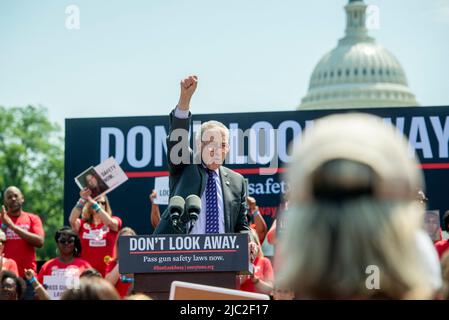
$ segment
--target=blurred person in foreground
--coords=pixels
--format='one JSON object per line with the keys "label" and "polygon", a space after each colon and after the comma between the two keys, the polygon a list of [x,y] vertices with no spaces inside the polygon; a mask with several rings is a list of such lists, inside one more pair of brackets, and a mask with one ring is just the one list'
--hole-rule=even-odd
{"label": "blurred person in foreground", "polygon": [[102,278],[92,277],[87,278],[81,278],[79,283],[79,287],[66,290],[61,296],[61,300],[121,300],[119,295],[111,283]]}
{"label": "blurred person in foreground", "polygon": [[424,207],[416,199],[416,190],[423,188],[423,177],[416,158],[410,156],[406,139],[400,136],[394,128],[375,116],[360,114],[330,115],[315,122],[314,127],[305,131],[301,144],[294,152],[293,160],[286,175],[291,191],[285,234],[280,239],[280,253],[282,265],[277,280],[279,287],[291,287],[298,299],[431,299],[442,285],[440,268],[436,254],[429,238],[422,228]]}

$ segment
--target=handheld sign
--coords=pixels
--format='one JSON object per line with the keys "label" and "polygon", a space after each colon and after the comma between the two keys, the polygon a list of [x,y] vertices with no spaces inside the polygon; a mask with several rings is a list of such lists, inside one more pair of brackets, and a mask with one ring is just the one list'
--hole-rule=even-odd
{"label": "handheld sign", "polygon": [[165,177],[159,177],[155,178],[155,189],[157,193],[157,197],[155,198],[154,203],[160,205],[168,205],[170,192],[169,187],[169,177],[167,176]]}
{"label": "handheld sign", "polygon": [[241,272],[246,272],[251,270],[249,263],[248,252],[248,234],[206,234],[204,235],[157,235],[123,236],[119,238],[119,254],[120,258],[119,273],[154,273],[177,272],[226,272],[230,271]]}
{"label": "handheld sign", "polygon": [[110,192],[128,180],[127,176],[112,156],[95,167],[90,167],[75,178],[76,183],[80,189],[89,188],[92,193],[91,197],[95,200],[104,195]]}

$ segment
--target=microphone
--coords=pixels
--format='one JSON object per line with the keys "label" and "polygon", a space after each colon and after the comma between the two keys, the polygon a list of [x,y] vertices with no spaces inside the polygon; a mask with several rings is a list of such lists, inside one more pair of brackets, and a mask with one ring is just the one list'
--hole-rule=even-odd
{"label": "microphone", "polygon": [[185,201],[182,197],[178,196],[173,196],[171,199],[170,197],[168,209],[170,217],[171,218],[173,227],[179,230],[180,231],[182,231],[181,226],[179,226],[179,222],[181,217],[182,216],[184,211]]}
{"label": "microphone", "polygon": [[190,233],[198,219],[201,209],[201,199],[196,195],[192,194],[187,197],[185,201],[185,205],[186,211],[190,220],[190,226],[189,233]]}

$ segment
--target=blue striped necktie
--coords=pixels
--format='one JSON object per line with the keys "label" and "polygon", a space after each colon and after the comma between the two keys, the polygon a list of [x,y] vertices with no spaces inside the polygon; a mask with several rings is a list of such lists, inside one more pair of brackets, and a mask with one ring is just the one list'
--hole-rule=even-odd
{"label": "blue striped necktie", "polygon": [[207,169],[208,177],[206,189],[206,233],[219,233],[219,216],[217,198],[217,190],[215,178],[216,173],[214,171]]}

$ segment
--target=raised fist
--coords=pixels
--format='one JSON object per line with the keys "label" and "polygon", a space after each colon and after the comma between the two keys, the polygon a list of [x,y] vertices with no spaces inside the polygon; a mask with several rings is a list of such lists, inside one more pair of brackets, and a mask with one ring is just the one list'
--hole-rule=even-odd
{"label": "raised fist", "polygon": [[178,107],[182,110],[189,110],[189,107],[191,98],[197,87],[198,80],[198,76],[192,75],[184,79],[180,82],[180,89],[181,89],[179,102],[178,103]]}

